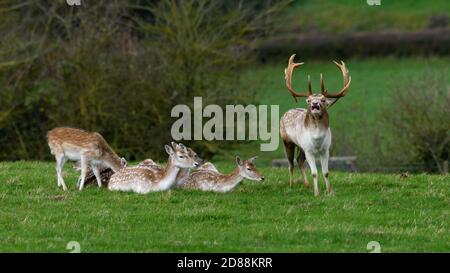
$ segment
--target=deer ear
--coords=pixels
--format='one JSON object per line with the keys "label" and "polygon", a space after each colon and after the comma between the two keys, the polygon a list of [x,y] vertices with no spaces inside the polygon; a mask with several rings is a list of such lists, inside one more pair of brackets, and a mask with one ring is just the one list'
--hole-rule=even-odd
{"label": "deer ear", "polygon": [[172,147],[168,145],[165,145],[165,149],[168,154],[170,155],[174,154],[174,151]]}
{"label": "deer ear", "polygon": [[127,162],[125,158],[123,156],[121,159],[121,166],[123,167],[127,167]]}
{"label": "deer ear", "polygon": [[177,143],[172,141],[171,144],[172,148],[175,149],[176,149],[178,144]]}
{"label": "deer ear", "polygon": [[182,143],[179,143],[178,146],[179,148],[185,151],[187,151],[186,145],[185,147]]}
{"label": "deer ear", "polygon": [[259,156],[255,156],[249,159],[249,161],[253,163],[255,162],[255,161],[258,157]]}
{"label": "deer ear", "polygon": [[238,156],[236,156],[236,162],[238,166],[242,166],[243,164],[243,163],[240,157]]}
{"label": "deer ear", "polygon": [[336,98],[326,98],[326,106],[328,107],[333,104],[336,100]]}

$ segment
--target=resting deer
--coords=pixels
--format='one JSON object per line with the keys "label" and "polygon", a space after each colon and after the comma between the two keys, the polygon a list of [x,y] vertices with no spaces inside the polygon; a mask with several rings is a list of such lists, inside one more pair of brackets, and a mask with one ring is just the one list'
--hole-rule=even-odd
{"label": "resting deer", "polygon": [[233,172],[229,174],[221,174],[216,171],[206,170],[198,170],[192,173],[189,178],[187,182],[183,186],[183,188],[190,189],[197,189],[205,191],[228,192],[232,190],[245,178],[252,180],[259,181],[264,180],[264,176],[262,176],[256,168],[254,162],[256,157],[251,158],[247,160],[242,161],[239,157],[236,157],[237,168]]}
{"label": "resting deer", "polygon": [[78,129],[63,127],[59,127],[48,131],[47,136],[48,144],[52,153],[55,157],[56,161],[57,181],[58,188],[61,185],[64,191],[68,189],[64,181],[62,173],[63,167],[67,160],[76,161],[80,161],[81,174],[77,184],[79,191],[83,189],[88,168],[89,166],[95,175],[99,188],[102,184],[99,168],[99,166],[105,166],[111,169],[115,172],[127,164],[125,159],[118,156],[99,133],[92,133]]}
{"label": "resting deer", "polygon": [[283,115],[280,122],[280,132],[289,166],[290,186],[293,182],[294,160],[295,147],[298,147],[297,162],[303,176],[305,186],[309,189],[309,183],[305,171],[304,164],[305,158],[311,168],[314,184],[314,195],[319,196],[317,170],[315,156],[319,156],[321,161],[322,171],[326,186],[327,193],[332,194],[333,192],[328,177],[328,171],[329,151],[331,144],[331,133],[327,109],[332,105],[340,98],[344,97],[348,92],[351,81],[348,70],[343,62],[340,63],[334,62],[341,72],[343,77],[343,88],[335,94],[331,94],[325,89],[322,74],[320,78],[321,94],[313,94],[309,74],[308,77],[308,91],[304,93],[297,93],[292,87],[292,74],[294,69],[304,63],[294,63],[295,54],[290,57],[287,68],[285,70],[285,77],[287,89],[297,102],[297,97],[306,97],[307,109],[298,108],[290,110]]}
{"label": "resting deer", "polygon": [[[107,186],[108,183],[110,178],[114,173],[114,171],[110,168],[106,166],[98,166],[98,170],[101,178],[101,181],[102,185]],[[85,181],[85,186],[91,184],[97,183],[97,179],[94,173],[91,168],[88,167],[86,174]],[[78,161],[74,163],[73,168],[77,171],[81,171],[81,165],[80,161]],[[122,167],[126,167],[126,163],[125,165]]]}
{"label": "resting deer", "polygon": [[198,170],[196,171],[211,171],[219,173],[218,169],[216,167],[213,163],[209,162],[206,162],[204,163],[196,169]]}
{"label": "resting deer", "polygon": [[[150,159],[147,159],[140,163],[139,163],[138,167],[143,167],[148,168],[156,172],[162,172],[164,171],[164,167]],[[179,171],[176,178],[176,182],[175,187],[179,187],[183,185],[186,181],[189,176],[191,168],[184,168]],[[189,157],[191,157],[198,165],[199,166],[203,166],[204,161],[190,148],[186,146],[188,153]],[[178,145],[173,142],[171,144],[173,149],[175,149],[176,145]]]}
{"label": "resting deer", "polygon": [[163,172],[155,171],[147,167],[126,167],[113,174],[108,184],[108,189],[112,191],[132,191],[138,193],[145,194],[150,192],[167,190],[175,186],[178,173],[183,169],[193,168],[198,166],[198,163],[190,156],[186,147],[181,144],[177,144],[172,147],[168,145],[165,145],[166,152],[169,154],[168,162]]}

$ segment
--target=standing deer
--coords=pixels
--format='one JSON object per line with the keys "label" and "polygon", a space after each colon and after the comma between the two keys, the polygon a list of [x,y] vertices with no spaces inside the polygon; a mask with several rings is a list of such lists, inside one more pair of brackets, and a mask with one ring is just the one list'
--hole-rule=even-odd
{"label": "standing deer", "polygon": [[56,160],[57,182],[58,187],[62,186],[63,190],[68,190],[64,181],[62,173],[63,167],[67,160],[76,161],[80,161],[81,173],[77,185],[80,191],[83,189],[88,169],[89,166],[95,175],[99,188],[102,183],[99,167],[104,166],[111,168],[115,172],[127,164],[125,159],[118,156],[99,133],[91,133],[83,130],[65,127],[60,127],[50,130],[47,134],[47,138],[50,149]]}
{"label": "standing deer", "polygon": [[227,192],[232,190],[245,178],[252,180],[259,181],[264,180],[264,176],[262,176],[256,168],[254,162],[257,157],[253,157],[247,160],[242,160],[238,157],[236,157],[237,168],[233,172],[229,174],[223,174],[219,173],[211,163],[215,170],[198,170],[192,173],[189,178],[187,182],[183,186],[183,188],[190,189],[196,189],[204,191]]}
{"label": "standing deer", "polygon": [[304,166],[305,158],[308,163],[312,173],[314,184],[314,195],[319,196],[317,169],[315,160],[315,156],[320,156],[322,171],[328,195],[333,193],[328,177],[328,171],[329,151],[331,144],[331,133],[327,108],[334,104],[338,99],[344,97],[348,92],[351,81],[348,70],[343,62],[340,63],[334,62],[341,72],[343,77],[343,88],[335,94],[330,94],[325,88],[322,73],[320,77],[321,94],[313,94],[311,86],[310,76],[308,74],[308,91],[304,93],[297,93],[292,87],[292,74],[294,69],[305,63],[294,63],[295,54],[290,57],[287,68],[285,70],[285,77],[287,89],[297,102],[297,97],[306,97],[307,109],[299,108],[290,110],[283,115],[280,122],[280,132],[289,166],[290,184],[292,186],[293,180],[295,147],[298,147],[297,162],[303,176],[305,186],[309,189],[309,185]]}
{"label": "standing deer", "polygon": [[166,152],[169,154],[168,162],[164,170],[161,172],[153,170],[147,166],[126,167],[113,174],[108,184],[108,189],[112,191],[132,191],[138,193],[145,194],[150,192],[167,190],[175,186],[178,173],[183,169],[193,168],[198,166],[198,163],[190,156],[186,147],[181,144],[174,144],[173,147],[165,145]]}

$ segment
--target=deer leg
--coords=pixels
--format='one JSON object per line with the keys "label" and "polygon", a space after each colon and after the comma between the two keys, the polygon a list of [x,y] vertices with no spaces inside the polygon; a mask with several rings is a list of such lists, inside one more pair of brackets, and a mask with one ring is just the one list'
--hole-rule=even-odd
{"label": "deer leg", "polygon": [[284,142],[284,148],[286,157],[287,157],[289,169],[289,184],[291,187],[293,182],[294,166],[294,161],[293,163],[295,147],[294,143]]}
{"label": "deer leg", "polygon": [[305,151],[305,153],[306,159],[310,167],[312,173],[314,185],[314,194],[315,196],[319,196],[320,195],[318,187],[318,180],[317,169],[314,155],[312,153],[308,152]]}
{"label": "deer leg", "polygon": [[323,176],[325,181],[327,193],[328,194],[332,195],[333,193],[328,177],[329,173],[328,170],[329,152],[327,149],[326,152],[322,155],[320,156],[322,171]]}
{"label": "deer leg", "polygon": [[302,174],[304,182],[304,186],[308,189],[310,188],[310,184],[307,177],[305,169],[304,163],[306,159],[305,153],[304,153],[303,149],[299,148],[299,149],[297,157],[297,162]]}
{"label": "deer leg", "polygon": [[64,181],[62,173],[63,167],[66,161],[66,159],[63,153],[60,153],[55,156],[56,160],[56,165],[57,179],[57,183],[58,187],[62,186],[63,190],[66,191],[67,189],[67,187]]}
{"label": "deer leg", "polygon": [[79,190],[82,191],[84,186],[86,176],[87,172],[88,165],[87,162],[87,158],[83,155],[82,154],[80,162],[81,164],[81,174],[79,178]]}
{"label": "deer leg", "polygon": [[92,166],[91,164],[91,168],[96,178],[99,189],[102,185],[101,176],[99,171],[98,166],[93,164]]}

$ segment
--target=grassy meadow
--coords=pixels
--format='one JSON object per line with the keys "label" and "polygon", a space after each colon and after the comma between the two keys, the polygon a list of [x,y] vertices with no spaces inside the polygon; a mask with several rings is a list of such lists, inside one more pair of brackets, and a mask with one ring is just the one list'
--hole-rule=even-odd
{"label": "grassy meadow", "polygon": [[[290,189],[287,179],[287,169],[260,168],[267,179],[263,182],[244,181],[233,192],[224,194],[178,190],[142,195],[112,192],[91,185],[82,192],[75,190],[77,175],[67,163],[65,170],[69,191],[65,192],[57,188],[53,162],[0,162],[0,252],[70,252],[65,248],[69,241],[80,242],[81,252],[305,252],[367,252],[367,242],[378,241],[381,245],[381,252],[450,252],[448,176],[430,175],[414,175],[402,180],[398,175],[331,173],[331,181],[336,195],[316,198],[299,183]],[[234,168],[232,164],[220,164],[219,169],[226,172]],[[324,193],[324,181],[320,180],[321,192]]]}
{"label": "grassy meadow", "polygon": [[385,30],[408,31],[419,31],[428,27],[430,23],[429,17],[439,15],[450,15],[450,3],[445,0],[430,1],[424,0],[413,0],[391,1],[380,0],[381,5],[368,5],[366,0],[337,0],[333,1],[323,0],[295,0],[286,15],[286,23],[284,29],[299,29],[313,32],[318,31],[332,33],[340,32],[363,31],[381,31]]}
{"label": "grassy meadow", "polygon": [[[348,94],[329,109],[331,126],[333,137],[332,155],[357,155],[360,167],[370,165],[375,152],[375,145],[367,138],[383,128],[380,119],[380,115],[383,111],[394,114],[396,113],[395,102],[396,93],[409,82],[418,80],[427,75],[448,74],[450,69],[450,58],[404,58],[354,59],[344,60],[350,72],[352,83]],[[302,107],[306,106],[305,100],[301,98],[296,103],[285,87],[284,70],[289,56],[286,56],[286,60],[275,63],[264,64],[244,71],[244,82],[253,90],[256,102],[266,105],[279,105],[280,117],[291,108]],[[305,64],[296,70],[293,77],[293,86],[298,91],[307,90],[307,75],[311,74],[312,87],[315,92],[320,92],[320,73],[323,73],[326,88],[331,91],[338,91],[342,86],[342,77],[340,72],[332,62],[303,59],[300,51],[296,57],[296,62],[305,62]],[[256,155],[259,150],[259,143],[252,143],[241,145],[235,150],[230,150],[228,154],[216,157],[215,160],[225,160],[229,163],[236,154],[246,157]],[[281,139],[277,151],[260,153],[259,164],[265,166],[270,166],[272,158],[281,158],[285,156]],[[447,76],[447,83],[442,84],[450,84],[450,78]]]}

